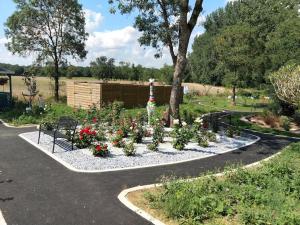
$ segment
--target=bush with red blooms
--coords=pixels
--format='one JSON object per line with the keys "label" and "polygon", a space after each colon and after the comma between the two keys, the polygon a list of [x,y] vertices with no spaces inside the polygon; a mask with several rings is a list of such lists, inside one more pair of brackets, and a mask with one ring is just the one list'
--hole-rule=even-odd
{"label": "bush with red blooms", "polygon": [[124,147],[125,143],[123,139],[123,135],[122,137],[123,133],[122,130],[118,130],[111,139],[111,144],[112,142],[113,147],[117,147],[120,148]]}
{"label": "bush with red blooms", "polygon": [[76,133],[75,139],[75,143],[78,148],[86,148],[90,146],[91,146],[92,143],[95,142],[95,141],[97,137],[97,131],[92,129],[90,126],[82,128],[79,132]]}
{"label": "bush with red blooms", "polygon": [[96,143],[92,145],[91,148],[93,155],[99,157],[104,157],[108,156],[109,153],[108,146],[107,144],[100,143]]}

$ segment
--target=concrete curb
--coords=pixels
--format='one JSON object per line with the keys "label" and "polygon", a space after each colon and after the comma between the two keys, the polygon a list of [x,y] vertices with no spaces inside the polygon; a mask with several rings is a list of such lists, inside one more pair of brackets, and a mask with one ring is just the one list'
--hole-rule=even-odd
{"label": "concrete curb", "polygon": [[[75,167],[56,156],[43,148],[35,142],[25,137],[24,136],[23,134],[19,134],[19,138],[20,137],[29,143],[49,156],[70,170],[74,172],[83,173],[101,173],[108,172],[123,171],[137,169],[148,168],[178,164],[192,161],[199,160],[205,158],[212,157],[217,156],[213,155],[195,158],[190,159],[167,163],[150,165],[133,167],[121,168],[114,169],[98,170],[84,170],[75,168]],[[243,146],[244,147],[246,147],[252,145],[260,140],[260,137],[250,134],[248,135],[250,135],[256,138],[256,139]],[[239,149],[240,148],[236,148],[217,154],[217,155],[221,155],[230,152],[234,151]]]}
{"label": "concrete curb", "polygon": [[5,122],[1,119],[0,118],[0,122],[5,126],[9,128],[16,128],[14,129],[21,128],[27,128],[36,127],[38,130],[39,126],[40,125],[33,124],[18,126],[14,126],[9,124]]}
{"label": "concrete curb", "polygon": [[0,225],[7,225],[6,221],[5,220],[1,211],[0,209]]}
{"label": "concrete curb", "polygon": [[[128,200],[127,196],[129,193],[141,190],[146,190],[151,188],[160,187],[164,184],[161,183],[156,183],[158,184],[153,184],[141,186],[138,186],[123,190],[118,196],[119,201],[123,204],[128,208],[148,221],[155,225],[167,225],[140,208],[136,206],[131,202]],[[224,174],[233,173],[237,170],[236,169],[232,169],[234,170],[218,173],[213,175],[209,175],[188,179],[182,180],[185,181],[190,182],[199,179],[210,176],[220,177],[226,175]],[[258,166],[264,162],[268,161],[281,154],[281,152],[279,152],[269,157],[257,162],[245,166],[242,168],[252,168]]]}

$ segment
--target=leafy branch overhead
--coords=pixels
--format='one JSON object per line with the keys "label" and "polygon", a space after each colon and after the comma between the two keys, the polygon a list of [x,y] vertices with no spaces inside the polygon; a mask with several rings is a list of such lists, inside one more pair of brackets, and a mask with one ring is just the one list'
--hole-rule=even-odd
{"label": "leafy branch overhead", "polygon": [[[168,0],[148,0],[136,1],[126,0],[128,1],[120,0],[109,0],[109,3],[112,4],[111,12],[115,13],[117,9],[123,14],[126,14],[138,12],[138,13],[135,19],[134,27],[138,29],[141,33],[141,37],[139,39],[140,44],[146,46],[150,46],[158,50],[154,57],[160,57],[162,53],[163,47],[168,46],[174,66],[176,64],[177,54],[176,48],[179,44],[180,38],[180,19],[181,23],[185,21],[189,30],[192,31],[197,22],[198,17],[202,9],[202,0],[197,0],[195,3],[194,9],[190,15],[191,8],[188,4],[188,1]],[[189,21],[187,21],[189,15],[190,17]]]}
{"label": "leafy branch overhead", "polygon": [[168,115],[168,122],[172,123],[172,119],[178,119],[180,115],[179,111],[181,91],[181,85],[185,70],[186,70],[187,60],[186,56],[191,34],[197,23],[198,18],[203,9],[202,6],[204,0],[195,0],[193,6],[189,4],[189,0],[112,0],[108,0],[112,7],[111,11],[114,13],[118,10],[123,14],[129,14],[131,13],[136,15],[134,25],[141,33],[141,37],[138,39],[141,45],[154,47],[157,51],[155,57],[161,56],[163,47],[168,47],[174,68],[173,79]]}

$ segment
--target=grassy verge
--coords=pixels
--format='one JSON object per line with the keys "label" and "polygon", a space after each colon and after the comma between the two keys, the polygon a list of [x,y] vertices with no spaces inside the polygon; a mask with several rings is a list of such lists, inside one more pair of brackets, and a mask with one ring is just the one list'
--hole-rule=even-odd
{"label": "grassy verge", "polygon": [[296,137],[300,138],[300,134],[292,133],[287,131],[270,128],[262,127],[258,125],[253,123],[249,123],[244,121],[241,121],[240,118],[244,115],[242,114],[236,114],[232,116],[232,124],[235,126],[240,127],[238,128],[248,129],[264,133],[267,133],[277,135],[281,135],[291,137]]}
{"label": "grassy verge", "polygon": [[145,192],[139,192],[130,194],[129,198],[135,204],[142,207],[145,210],[161,219],[168,224],[204,224],[208,225],[267,224],[300,224],[300,182],[299,178],[300,174],[300,143],[295,143],[283,150],[282,154],[265,163],[260,167],[249,169],[244,169],[240,168],[234,173],[229,173],[224,176],[219,178],[211,177],[207,177],[190,182],[186,182],[181,180],[175,180],[165,183],[163,187]]}

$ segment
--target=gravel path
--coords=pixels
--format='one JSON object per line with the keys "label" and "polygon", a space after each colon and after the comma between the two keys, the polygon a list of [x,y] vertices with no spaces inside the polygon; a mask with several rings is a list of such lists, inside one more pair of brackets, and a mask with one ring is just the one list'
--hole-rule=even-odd
{"label": "gravel path", "polygon": [[[209,143],[209,147],[205,148],[198,146],[197,143],[190,143],[186,146],[184,151],[179,151],[172,148],[171,139],[170,137],[165,138],[165,143],[160,144],[158,148],[158,152],[149,151],[145,145],[151,142],[151,138],[144,138],[142,144],[135,144],[137,151],[135,156],[125,156],[121,148],[112,147],[110,143],[108,143],[110,151],[110,155],[106,158],[94,157],[89,149],[79,149],[71,150],[69,144],[63,140],[59,140],[57,145],[55,147],[55,151],[54,156],[58,158],[71,167],[77,170],[88,171],[101,171],[116,170],[134,168],[154,166],[169,164],[199,159],[220,154],[255,143],[258,139],[257,137],[250,135],[233,138],[229,138],[223,135],[217,135],[218,142],[214,143]],[[40,144],[37,146],[44,151],[51,153],[52,149],[52,137],[44,134],[42,134]],[[30,142],[37,143],[38,132],[31,132],[27,133],[23,133],[21,137]]]}

